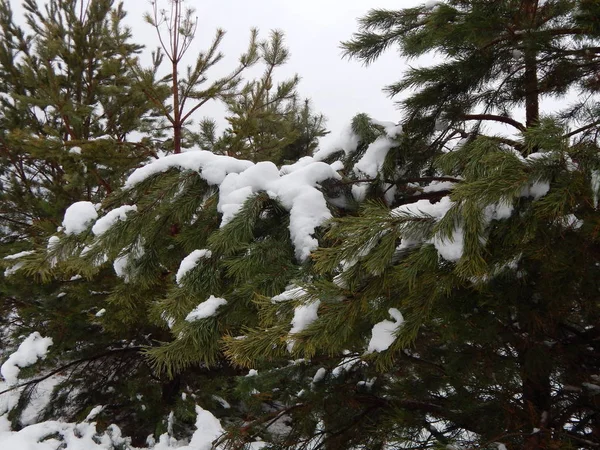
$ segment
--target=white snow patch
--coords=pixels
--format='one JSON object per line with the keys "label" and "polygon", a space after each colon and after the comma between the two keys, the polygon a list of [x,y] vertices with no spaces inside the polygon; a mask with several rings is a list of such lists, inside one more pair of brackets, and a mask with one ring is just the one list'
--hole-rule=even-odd
{"label": "white snow patch", "polygon": [[312,162],[285,175],[281,176],[276,166],[270,162],[261,162],[240,173],[232,173],[228,175],[220,186],[218,209],[223,215],[221,228],[230,222],[240,210],[245,202],[251,195],[260,191],[266,192],[270,198],[277,200],[290,212],[290,233],[296,252],[296,257],[301,261],[306,260],[312,251],[317,248],[318,242],[313,236],[316,228],[332,217],[322,193],[317,189],[320,183],[328,179],[340,179],[341,177],[331,166],[322,162]]}
{"label": "white snow patch", "polygon": [[433,244],[441,257],[448,261],[457,261],[462,257],[464,250],[464,230],[460,227],[455,228],[451,237],[449,238],[445,237],[441,237],[438,235],[434,236],[433,240]]}
{"label": "white snow patch", "polygon": [[104,308],[100,309],[95,315],[95,317],[103,317],[105,315],[106,311],[106,309]]}
{"label": "white snow patch", "polygon": [[127,218],[127,214],[132,211],[137,211],[137,205],[124,205],[120,207],[110,211],[104,216],[96,221],[96,222],[92,228],[92,232],[95,236],[99,236],[103,234],[110,229],[113,225],[119,221],[125,221]]}
{"label": "white snow patch", "polygon": [[382,121],[371,119],[371,122],[376,125],[383,127],[385,132],[388,137],[393,138],[397,137],[402,131],[402,126],[393,122],[387,121]]}
{"label": "white snow patch", "polygon": [[86,201],[81,201],[73,204],[66,209],[62,224],[64,228],[64,232],[70,235],[79,234],[85,231],[92,222],[96,220],[98,216],[95,205],[93,203]]}
{"label": "white snow patch", "polygon": [[69,148],[69,153],[72,154],[81,154],[81,150],[82,151],[80,147],[75,146],[70,149]]}
{"label": "white snow patch", "polygon": [[526,197],[532,197],[536,200],[546,195],[550,191],[550,186],[549,182],[545,181],[537,181],[530,186],[523,188],[522,193],[521,191],[521,196]]}
{"label": "white snow patch", "polygon": [[212,255],[212,251],[205,249],[195,250],[183,259],[180,264],[179,268],[176,274],[176,281],[178,285],[181,285],[181,282],[184,276],[195,267],[201,259],[206,258],[210,258]]}
{"label": "white snow patch", "polygon": [[230,409],[231,407],[231,406],[226,400],[221,397],[216,395],[212,395],[211,397],[219,403],[225,409]]}
{"label": "white snow patch", "polygon": [[390,308],[388,312],[394,321],[384,320],[374,325],[372,331],[372,336],[368,346],[367,353],[380,352],[387,350],[392,345],[396,338],[395,334],[405,320],[399,310],[395,308]]}
{"label": "white snow patch", "polygon": [[453,188],[456,183],[455,182],[447,181],[433,181],[433,182],[423,188],[422,191],[426,193],[437,192],[445,190],[449,190]]}
{"label": "white snow patch", "polygon": [[356,151],[359,143],[359,137],[354,133],[350,124],[348,124],[341,132],[338,138],[325,147],[318,150],[314,155],[315,161],[322,161],[338,151],[343,151],[346,156]]}
{"label": "white snow patch", "polygon": [[275,296],[271,299],[272,303],[281,302],[297,299],[301,297],[307,293],[303,288],[293,285],[287,287],[287,290],[282,293]]}
{"label": "white snow patch", "polygon": [[103,405],[97,405],[91,410],[84,420],[85,422],[90,421],[94,419],[103,411],[104,407]]}
{"label": "white snow patch", "polygon": [[[317,300],[310,303],[296,307],[294,311],[294,315],[291,323],[292,327],[289,333],[291,335],[300,333],[316,320],[318,319],[318,309],[320,305],[320,300]],[[293,339],[288,340],[288,351],[292,352],[295,342]]]}
{"label": "white snow patch", "polygon": [[213,442],[225,432],[220,423],[220,422],[213,414],[197,405],[196,407],[196,412],[197,416],[195,425],[196,429],[188,445],[178,448],[181,450],[209,450],[213,449]]}
{"label": "white snow patch", "polygon": [[593,170],[591,173],[591,186],[593,193],[593,200],[594,208],[598,209],[598,203],[600,188],[600,170]]}
{"label": "white snow patch", "polygon": [[583,220],[579,219],[573,214],[569,214],[559,219],[558,223],[562,226],[566,228],[571,228],[575,230],[580,229],[583,225]]}
{"label": "white snow patch", "polygon": [[9,255],[4,257],[3,259],[6,260],[15,260],[35,253],[35,251],[23,251],[18,253]]}
{"label": "white snow patch", "polygon": [[192,322],[214,316],[220,306],[227,304],[226,300],[222,298],[214,297],[212,294],[207,300],[201,303],[188,314],[185,319],[188,322]]}
{"label": "white snow patch", "polygon": [[[9,261],[14,261],[19,259],[30,255],[35,253],[35,251],[23,251],[18,253],[9,255],[4,257],[3,259]],[[11,276],[14,274],[26,264],[23,262],[17,262],[17,263],[7,268],[4,272],[4,276],[7,277]]]}
{"label": "white snow patch", "polygon": [[29,366],[35,363],[40,359],[45,359],[49,347],[53,344],[52,338],[46,337],[42,337],[38,332],[34,332],[27,337],[20,345],[16,352],[12,353],[0,368],[0,372],[8,384],[12,385],[17,383],[18,376],[21,368]]}
{"label": "white snow patch", "polygon": [[229,156],[217,155],[207,151],[201,150],[195,150],[184,153],[168,155],[154,161],[136,170],[129,176],[123,188],[128,189],[143,181],[149,177],[158,173],[165,172],[172,168],[176,168],[198,172],[203,179],[210,185],[220,185],[228,174],[242,172],[252,166],[252,162],[244,160],[240,160]]}
{"label": "white snow patch", "polygon": [[[359,363],[363,363],[358,356],[348,356],[342,360],[339,365],[334,368],[332,372],[332,376],[336,378],[346,372],[350,371],[355,365]],[[344,354],[349,354],[349,352],[345,351]]]}
{"label": "white snow patch", "polygon": [[325,378],[327,371],[325,368],[322,367],[318,369],[313,378],[312,383],[317,383],[321,381]]}
{"label": "white snow patch", "polygon": [[[438,221],[442,219],[454,204],[449,197],[445,196],[436,203],[431,203],[427,200],[420,200],[414,203],[403,205],[391,211],[391,216],[396,217],[411,216],[418,217],[429,216]],[[462,228],[459,226],[455,228],[451,237],[443,237],[436,235],[428,242],[433,244],[441,257],[449,261],[456,261],[462,257],[464,246],[464,233]],[[409,236],[406,245],[402,244],[399,249],[408,248],[416,243]]]}
{"label": "white snow patch", "polygon": [[364,154],[354,167],[355,172],[359,173],[360,172],[370,177],[375,177],[379,174],[389,150],[397,143],[387,136],[380,137],[370,144]]}
{"label": "white snow patch", "polygon": [[427,9],[433,9],[443,2],[439,1],[441,0],[426,0],[423,5],[424,8]]}

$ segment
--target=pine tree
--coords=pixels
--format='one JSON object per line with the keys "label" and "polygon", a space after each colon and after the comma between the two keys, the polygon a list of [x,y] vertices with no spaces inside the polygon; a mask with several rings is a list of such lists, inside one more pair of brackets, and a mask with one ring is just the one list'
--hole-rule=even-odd
{"label": "pine tree", "polygon": [[[597,325],[597,224],[598,110],[598,1],[507,1],[485,2],[451,0],[400,11],[374,10],[361,20],[361,31],[344,45],[347,55],[369,63],[390,47],[398,45],[404,57],[416,57],[434,51],[445,59],[433,66],[410,69],[402,80],[387,89],[391,95],[414,89],[400,105],[404,115],[401,134],[394,127],[357,117],[353,127],[355,135],[345,149],[346,168],[353,168],[353,198],[372,198],[355,212],[335,220],[314,256],[314,272],[293,300],[295,306],[265,303],[260,327],[247,333],[245,339],[227,339],[228,354],[241,365],[280,364],[286,352],[285,339],[293,339],[292,356],[304,358],[302,363],[267,371],[253,388],[277,396],[280,413],[291,421],[290,433],[274,448],[289,448],[301,442],[301,448],[527,448],[594,448],[599,444],[596,406],[598,362],[594,343]],[[582,94],[565,110],[544,112],[540,106],[546,97],[564,98],[573,89]],[[506,124],[514,130],[511,134],[486,130],[486,123]],[[255,423],[264,430],[263,419]],[[381,137],[381,124],[388,135]]]}
{"label": "pine tree", "polygon": [[[218,50],[225,35],[225,30],[217,29],[213,41],[206,51],[199,52],[193,66],[187,66],[185,76],[182,73],[182,62],[194,39],[199,19],[194,16],[195,9],[185,6],[185,0],[169,0],[170,10],[159,8],[160,1],[152,1],[152,12],[145,15],[146,22],[155,28],[161,45],[153,54],[153,64],[151,68],[137,67],[137,76],[143,84],[148,99],[154,103],[168,123],[168,128],[172,130],[172,150],[174,154],[181,153],[182,149],[192,145],[189,127],[192,123],[192,117],[203,105],[212,100],[225,100],[236,94],[244,71],[258,62],[258,32],[255,28],[251,30],[248,50],[240,56],[238,66],[227,75],[204,85],[208,81],[207,72],[222,60],[224,55]],[[161,79],[170,85],[170,95],[168,99],[163,98],[160,91],[156,91],[154,80],[166,56],[169,66],[169,74]]]}
{"label": "pine tree", "polygon": [[289,50],[284,46],[283,33],[279,31],[273,31],[269,39],[259,44],[260,59],[266,67],[261,78],[247,82],[238,94],[230,96],[226,101],[228,112],[227,120],[230,125],[219,139],[215,138],[216,122],[206,118],[201,124],[199,143],[201,147],[215,152],[253,161],[272,161],[280,164],[283,160],[295,161],[302,156],[309,156],[316,145],[317,139],[325,135],[323,115],[314,114],[307,99],[302,106],[299,102],[297,90],[300,79],[297,75],[287,80],[275,84],[275,71],[289,60]]}
{"label": "pine tree", "polygon": [[[369,62],[396,44],[406,58],[437,51],[444,59],[433,66],[412,69],[388,91],[394,94],[413,89],[400,105],[404,114],[400,123],[381,122],[359,114],[337,144],[280,169],[270,162],[251,162],[209,152],[191,152],[167,156],[138,169],[104,203],[103,218],[78,223],[78,233],[59,232],[60,243],[26,258],[24,270],[33,271],[56,263],[59,268],[75,267],[92,278],[112,269],[124,280],[110,294],[102,324],[126,323],[130,328],[156,327],[148,339],[162,339],[160,345],[145,344],[151,367],[149,387],[163,395],[153,406],[162,413],[172,409],[180,432],[185,432],[195,403],[214,412],[229,423],[227,434],[215,443],[216,448],[241,448],[262,438],[270,449],[451,448],[513,449],[594,448],[600,444],[597,405],[600,363],[597,353],[599,255],[597,238],[600,161],[598,135],[598,2],[589,0],[497,1],[450,0],[399,11],[373,11],[361,20],[362,30],[344,46],[348,55]],[[574,88],[585,94],[563,111],[542,110],[545,97],[562,98]],[[226,398],[234,406],[225,412],[215,395]],[[512,133],[483,126],[496,123],[509,126]]]}
{"label": "pine tree", "polygon": [[[0,44],[0,118],[2,131],[0,141],[0,254],[4,256],[17,253],[30,257],[33,249],[46,246],[48,238],[61,224],[65,210],[74,202],[84,201],[97,204],[122,183],[129,171],[157,153],[152,137],[157,114],[153,105],[146,97],[132,71],[142,47],[131,42],[131,31],[123,25],[125,14],[122,5],[110,0],[74,1],[53,0],[42,6],[33,0],[24,1],[25,24],[21,26],[14,18],[9,2],[0,2],[0,27],[3,38]],[[52,405],[38,412],[40,418],[72,418],[85,416],[115,370],[120,369],[123,376],[145,370],[134,356],[136,344],[123,349],[118,342],[138,335],[132,330],[104,333],[95,315],[113,283],[110,277],[100,277],[92,282],[83,281],[76,266],[56,271],[50,281],[50,271],[36,271],[34,280],[26,275],[18,258],[10,257],[1,262],[5,270],[0,282],[0,326],[4,335],[0,346],[3,353],[13,349],[23,336],[35,331],[55,339],[42,374],[55,373],[48,381],[56,388]],[[36,368],[25,377],[35,380],[22,388],[19,407],[12,411],[11,420],[17,426],[30,398],[36,399],[41,380]],[[127,389],[126,382],[117,384],[122,391]],[[157,85],[156,92],[166,93]],[[63,376],[66,370],[72,377]]]}
{"label": "pine tree", "polygon": [[[178,267],[185,256],[208,245],[207,238],[218,230],[219,221],[213,180],[198,174],[170,170],[165,173],[106,196],[107,192],[99,192],[97,197],[81,199],[66,211],[62,227],[33,253],[3,261],[14,279],[20,275],[38,276],[49,282],[44,309],[37,302],[29,307],[36,318],[47,319],[49,308],[53,313],[52,320],[45,324],[31,321],[31,330],[39,330],[56,340],[48,358],[36,367],[43,374],[66,371],[72,373],[67,382],[58,386],[52,402],[53,410],[46,410],[40,418],[82,419],[96,404],[106,405],[100,418],[116,422],[139,446],[148,434],[163,434],[164,420],[173,411],[180,427],[174,430],[176,436],[185,436],[193,424],[195,403],[200,402],[216,414],[239,417],[241,407],[233,390],[233,377],[241,372],[227,362],[223,355],[220,338],[244,325],[255,325],[256,309],[250,300],[255,292],[270,296],[282,291],[297,268],[287,234],[286,220],[281,207],[263,196],[248,213],[252,216],[265,208],[274,210],[266,227],[275,237],[254,246],[250,236],[232,237],[226,233],[222,234],[223,243],[210,246],[215,256],[206,267],[212,269],[188,289]],[[225,295],[235,306],[230,320],[218,326],[198,327],[185,320],[189,312],[208,291],[212,295]],[[306,148],[312,147],[323,121],[306,106],[289,114],[286,123],[296,123],[298,142],[302,132]],[[129,66],[141,79],[139,88],[147,102],[164,112],[151,95],[148,99],[147,81],[157,84],[152,92],[161,92],[165,102],[168,96],[163,81],[156,82],[160,58],[155,55],[153,68],[142,73],[134,61]],[[201,152],[176,154],[186,168],[187,158],[209,158],[216,165],[230,163],[242,169],[252,164]],[[256,255],[252,270],[229,268],[226,257],[229,253],[242,254],[254,248]],[[281,40],[281,34],[274,34],[270,41],[261,44],[262,55],[280,64]],[[39,378],[25,381],[26,395],[20,397],[22,405],[11,412],[14,426],[19,426],[20,415]],[[91,227],[96,215],[89,200],[98,201],[104,199],[98,213],[107,212],[98,222],[106,225]],[[278,101],[286,100],[297,82],[295,78],[282,92]],[[248,130],[245,135],[248,139],[260,140],[260,130]],[[227,412],[221,397],[226,397],[236,408]],[[65,339],[56,339],[61,334],[58,326],[68,327],[69,332]],[[281,247],[282,251],[273,251],[273,242]],[[233,97],[235,83],[228,87]],[[285,131],[272,127],[273,134]],[[215,99],[225,93],[215,91]],[[19,308],[20,316],[28,312]],[[77,396],[71,395],[75,386]]]}

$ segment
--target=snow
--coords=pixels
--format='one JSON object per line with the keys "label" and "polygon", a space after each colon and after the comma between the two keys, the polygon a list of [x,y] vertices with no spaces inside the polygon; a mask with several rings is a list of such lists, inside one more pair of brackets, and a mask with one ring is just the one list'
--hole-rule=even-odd
{"label": "snow", "polygon": [[231,407],[231,405],[222,397],[215,395],[210,396],[215,400],[225,409],[230,409]]}
{"label": "snow", "polygon": [[81,154],[81,148],[76,146],[77,147],[72,147],[69,151],[70,154]]}
{"label": "snow", "polygon": [[301,158],[293,164],[285,165],[281,166],[280,171],[280,175],[286,175],[306,166],[314,162],[316,160],[310,156],[306,156]]}
{"label": "snow", "polygon": [[224,432],[219,420],[214,415],[198,406],[195,407],[197,416],[195,425],[196,429],[190,441],[189,445],[180,447],[180,450],[213,450],[213,441],[220,437]]}
{"label": "snow", "polygon": [[316,161],[294,169],[291,173],[281,176],[278,168],[272,162],[261,162],[240,173],[232,173],[227,175],[220,186],[218,209],[223,215],[221,228],[230,222],[240,210],[245,202],[251,195],[260,191],[266,192],[270,198],[277,200],[290,212],[290,223],[289,228],[297,259],[304,262],[317,247],[319,242],[313,237],[316,228],[332,217],[324,197],[318,189],[319,183],[328,179],[340,179],[341,177],[331,165]]}
{"label": "snow", "polygon": [[15,260],[35,253],[35,251],[23,251],[18,253],[9,255],[4,257],[3,259],[6,260]]}
{"label": "snow", "polygon": [[596,209],[598,208],[598,204],[600,189],[600,170],[593,170],[591,173],[591,186],[593,193],[593,200],[594,208]]}
{"label": "snow", "polygon": [[95,315],[95,317],[103,317],[106,312],[106,309],[104,308],[100,309]]}
{"label": "snow", "polygon": [[129,254],[125,254],[116,258],[113,263],[113,268],[117,276],[124,279],[126,282],[129,280],[129,276],[127,272],[127,266],[129,262]]}
{"label": "snow", "polygon": [[[38,422],[40,414],[48,407],[51,401],[53,392],[56,386],[65,380],[65,375],[54,375],[34,385],[31,389],[31,394],[27,405],[20,415],[19,420],[22,425],[31,425]],[[22,388],[23,390],[16,390],[19,396],[24,389]],[[0,414],[3,413],[2,408],[0,408]],[[0,385],[0,391],[3,390]]]}
{"label": "snow", "polygon": [[[31,255],[35,253],[35,251],[23,251],[18,253],[9,255],[4,257],[3,259],[8,261],[12,261]],[[4,276],[7,277],[11,276],[14,274],[26,264],[23,262],[17,262],[17,263],[7,268],[4,272]]]}
{"label": "snow", "polygon": [[205,249],[196,250],[191,253],[182,260],[180,264],[179,268],[176,274],[176,281],[178,285],[181,285],[181,282],[184,276],[197,265],[200,260],[204,258],[210,258],[212,255],[212,251]]}
{"label": "snow", "polygon": [[255,369],[250,369],[248,373],[245,377],[254,377],[258,375],[258,371]]}
{"label": "snow", "polygon": [[445,190],[449,190],[453,188],[456,183],[455,182],[447,181],[433,181],[432,183],[427,186],[423,187],[422,191],[426,193],[437,192]]}
{"label": "snow", "polygon": [[327,371],[325,368],[322,367],[318,369],[313,378],[312,383],[317,383],[321,381],[325,378]]}
{"label": "snow", "polygon": [[440,0],[426,0],[424,3],[423,7],[426,9],[432,9],[442,3]]}
{"label": "snow", "polygon": [[[447,195],[441,199],[436,203],[432,203],[428,200],[420,200],[414,203],[403,205],[390,211],[393,217],[404,217],[409,216],[418,217],[429,216],[438,221],[442,219],[454,204]],[[427,242],[433,244],[441,257],[446,260],[454,262],[461,258],[464,250],[464,230],[459,226],[454,229],[451,237],[442,237],[437,235]],[[401,243],[401,249],[417,244],[409,236],[405,245]]]}
{"label": "snow", "polygon": [[53,251],[60,241],[60,238],[57,236],[52,235],[48,240],[47,247],[48,252],[49,251]]}
{"label": "snow", "polygon": [[24,266],[24,262],[20,262],[4,270],[4,277],[8,277],[13,275],[20,269]]}
{"label": "snow", "polygon": [[[350,371],[355,365],[359,363],[363,363],[358,356],[348,356],[342,360],[339,365],[334,368],[332,372],[332,375],[335,379],[344,373]],[[349,354],[349,352],[345,351],[344,354]]]}
{"label": "snow", "polygon": [[97,405],[90,411],[84,421],[90,421],[94,419],[103,411],[104,407],[103,405]]}
{"label": "snow", "polygon": [[372,331],[372,336],[368,346],[367,353],[380,352],[387,350],[392,345],[396,338],[395,334],[404,321],[404,319],[400,311],[395,308],[390,308],[388,312],[391,317],[392,317],[393,321],[388,320],[384,320],[374,325]]}
{"label": "snow", "polygon": [[17,383],[19,373],[21,368],[29,366],[35,363],[40,359],[45,359],[49,347],[53,344],[52,338],[47,337],[43,337],[37,332],[33,332],[22,342],[16,352],[12,353],[0,368],[0,373],[10,386]]}
{"label": "snow", "polygon": [[393,122],[385,121],[380,121],[375,119],[371,119],[371,122],[376,125],[383,127],[386,134],[388,136],[391,138],[397,137],[402,131],[402,126]]}
{"label": "snow", "polygon": [[79,234],[87,230],[88,226],[97,219],[98,215],[95,207],[93,203],[86,201],[81,201],[73,204],[66,209],[62,224],[65,233],[70,235]]}
{"label": "snow", "polygon": [[536,200],[540,199],[548,193],[550,189],[550,184],[546,181],[538,181],[529,186],[524,188],[521,193],[521,196],[526,197],[532,197]]}
{"label": "snow", "polygon": [[389,150],[398,144],[387,136],[380,137],[370,144],[364,154],[354,167],[355,172],[364,174],[373,178],[377,176],[381,170]]}
{"label": "snow", "polygon": [[172,168],[195,171],[210,185],[220,185],[228,174],[242,172],[252,166],[252,162],[244,160],[240,160],[229,156],[217,155],[207,151],[201,150],[193,150],[184,153],[168,155],[158,159],[142,167],[135,170],[128,178],[125,183],[124,188],[129,189],[148,178],[156,174],[167,171]]}
{"label": "snow", "polygon": [[110,229],[113,225],[119,221],[125,221],[127,218],[127,213],[133,211],[137,211],[137,206],[133,205],[125,205],[110,211],[104,216],[96,221],[96,222],[92,228],[92,232],[95,236],[99,236],[103,234]]}
{"label": "snow", "polygon": [[201,303],[188,314],[185,319],[188,322],[192,322],[214,316],[219,308],[227,303],[226,299],[215,297],[212,294],[207,300]]}
{"label": "snow", "polygon": [[441,257],[446,260],[453,262],[457,261],[462,257],[464,250],[464,230],[460,227],[456,227],[453,232],[452,237],[448,238],[435,235],[432,242]]}
{"label": "snow", "polygon": [[350,124],[348,124],[341,132],[337,139],[332,142],[326,147],[318,150],[314,155],[315,161],[322,161],[338,151],[343,151],[346,156],[356,151],[359,143],[359,137],[354,133]]}
{"label": "snow", "polygon": [[[305,329],[318,318],[318,309],[321,301],[317,300],[308,304],[299,306],[295,308],[293,318],[291,322],[292,327],[289,333],[291,335],[299,333]],[[289,340],[287,348],[291,352],[295,343],[294,340]]]}
{"label": "snow", "polygon": [[280,294],[276,296],[272,297],[271,301],[274,303],[287,301],[297,299],[301,297],[307,293],[303,288],[293,285],[287,287],[287,290]]}
{"label": "snow", "polygon": [[583,225],[583,221],[579,219],[573,214],[569,214],[557,220],[559,221],[557,222],[562,226],[566,228],[571,228],[575,230],[580,229]]}

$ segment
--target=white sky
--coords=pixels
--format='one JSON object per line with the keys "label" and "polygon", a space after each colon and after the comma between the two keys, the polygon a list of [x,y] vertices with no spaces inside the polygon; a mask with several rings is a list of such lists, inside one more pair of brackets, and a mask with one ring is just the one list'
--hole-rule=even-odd
{"label": "white sky", "polygon": [[[323,113],[327,118],[327,128],[332,131],[331,137],[335,137],[352,116],[362,111],[380,120],[398,121],[400,117],[392,99],[382,92],[383,87],[399,79],[403,68],[407,63],[401,60],[394,50],[389,51],[368,68],[354,60],[342,59],[340,41],[349,39],[358,28],[357,19],[373,8],[401,9],[421,4],[423,0],[186,0],[187,5],[195,7],[199,21],[199,25],[195,40],[187,55],[189,62],[193,61],[194,51],[203,50],[209,45],[217,27],[223,28],[227,33],[221,48],[226,57],[213,72],[216,76],[224,74],[235,67],[237,59],[247,46],[250,27],[258,27],[263,38],[267,36],[270,30],[277,29],[284,31],[291,56],[288,64],[279,71],[279,76],[285,78],[295,73],[299,74],[301,78],[299,89],[301,96],[310,98],[317,112]],[[127,21],[132,28],[135,41],[146,45],[149,50],[157,46],[158,42],[154,28],[144,22],[141,15],[152,8],[148,0],[125,0],[125,8],[128,13]],[[211,117],[223,124],[224,109],[214,104],[209,104],[202,109],[199,115]],[[168,9],[168,0],[157,0],[161,6]]]}

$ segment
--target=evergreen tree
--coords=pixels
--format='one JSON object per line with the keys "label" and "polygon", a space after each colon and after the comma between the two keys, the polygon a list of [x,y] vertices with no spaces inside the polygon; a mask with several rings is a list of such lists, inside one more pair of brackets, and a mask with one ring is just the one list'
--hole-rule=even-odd
{"label": "evergreen tree", "polygon": [[[97,204],[122,183],[129,171],[156,154],[152,133],[157,113],[131,72],[142,46],[132,43],[130,30],[123,25],[125,14],[122,5],[110,0],[74,1],[53,0],[42,6],[33,0],[24,1],[25,23],[22,27],[14,18],[9,2],[0,2],[0,28],[3,39],[0,45],[0,129],[0,255],[27,255],[36,247],[46,247],[48,236],[60,227],[66,207],[79,200]],[[128,388],[126,376],[144,370],[141,357],[134,358],[136,343],[124,348],[119,343],[124,339],[133,340],[138,330],[104,332],[95,316],[113,283],[110,277],[100,277],[92,282],[81,280],[76,266],[56,271],[51,281],[47,272],[36,272],[36,283],[19,269],[23,263],[10,256],[2,264],[6,270],[0,280],[0,325],[3,331],[2,352],[13,350],[22,336],[37,331],[54,339],[44,372],[56,375],[47,379],[39,378],[23,387],[19,406],[10,413],[13,424],[18,425],[29,402],[51,383],[55,388],[53,403],[38,411],[40,419],[85,417],[92,401],[97,401],[116,370],[122,371],[123,381],[116,384],[122,392]],[[158,85],[155,90],[164,98],[169,93]],[[117,414],[127,418],[127,408]],[[37,373],[33,371],[28,375],[35,380]],[[72,377],[63,376],[66,370]]]}
{"label": "evergreen tree", "polygon": [[283,34],[275,30],[267,40],[259,44],[260,57],[266,67],[261,79],[249,81],[237,95],[233,95],[225,101],[229,114],[227,118],[229,126],[218,140],[215,135],[216,123],[208,118],[201,123],[201,132],[199,138],[200,146],[215,152],[254,161],[273,161],[281,164],[284,160],[295,161],[303,156],[309,156],[316,146],[317,139],[325,135],[323,116],[313,113],[308,99],[300,106],[296,89],[300,80],[297,75],[276,85],[274,83],[275,70],[285,64],[289,57],[289,52],[283,42]]}
{"label": "evergreen tree", "polygon": [[[293,428],[274,448],[291,447],[302,441],[301,448],[500,448],[594,448],[599,444],[596,402],[598,361],[594,354],[597,323],[597,251],[598,83],[598,1],[449,1],[400,11],[374,10],[361,20],[361,31],[343,46],[348,55],[370,63],[389,47],[398,45],[404,57],[415,57],[434,51],[445,58],[434,66],[410,69],[401,81],[387,88],[391,95],[415,89],[400,105],[404,113],[401,131],[357,116],[354,126],[355,137],[345,149],[346,168],[352,167],[354,199],[373,198],[355,213],[335,220],[314,256],[315,266],[292,310],[287,305],[265,303],[260,327],[247,333],[245,339],[227,339],[227,352],[238,364],[267,366],[286,357],[285,339],[293,339],[292,355],[303,358],[303,363],[272,370],[257,378],[254,389],[271,394],[281,403],[277,414],[288,416]],[[562,98],[574,89],[582,94],[564,111],[542,113],[540,105],[546,97]],[[483,126],[490,123],[508,124],[515,132],[494,134]]]}
{"label": "evergreen tree", "polygon": [[[236,94],[244,71],[258,61],[257,29],[251,30],[248,49],[239,59],[239,65],[227,75],[204,85],[208,81],[207,72],[222,60],[224,56],[219,49],[225,34],[223,29],[217,29],[213,41],[206,51],[199,52],[193,66],[187,66],[185,75],[182,74],[182,62],[194,39],[198,22],[194,9],[185,5],[185,0],[169,0],[170,10],[159,8],[160,1],[152,1],[152,14],[145,14],[146,22],[155,28],[161,45],[153,54],[153,66],[147,69],[137,68],[138,77],[143,84],[146,95],[157,107],[168,124],[167,128],[172,129],[172,150],[174,154],[181,153],[183,147],[191,147],[189,127],[192,123],[192,115],[210,100],[225,100]],[[169,73],[162,80],[170,85],[170,95],[168,99],[163,98],[160,91],[156,91],[153,81],[166,55],[169,66]]]}
{"label": "evergreen tree", "polygon": [[[240,417],[239,407],[227,412],[223,396],[236,406],[232,377],[241,372],[226,361],[217,344],[222,334],[236,329],[240,323],[255,325],[256,310],[247,296],[255,291],[272,296],[284,289],[291,273],[298,268],[293,265],[293,251],[287,246],[279,253],[265,242],[257,246],[257,263],[252,271],[239,274],[215,257],[214,272],[204,281],[215,296],[225,292],[229,299],[243,298],[231,320],[218,327],[196,329],[185,320],[188,311],[205,292],[197,287],[189,291],[179,287],[180,276],[174,277],[184,256],[205,245],[208,235],[217,230],[219,222],[215,199],[214,181],[207,182],[200,174],[196,176],[171,170],[147,183],[114,193],[100,205],[91,205],[106,197],[107,191],[98,191],[94,197],[72,198],[73,207],[57,220],[58,233],[40,246],[37,253],[11,256],[4,263],[10,281],[22,281],[25,275],[40,277],[47,282],[42,290],[34,284],[35,295],[13,286],[15,293],[36,299],[25,307],[17,307],[18,317],[28,319],[28,325],[12,331],[19,335],[36,330],[55,339],[48,358],[26,374],[19,405],[10,412],[13,425],[18,426],[30,398],[46,375],[66,371],[71,374],[66,380],[59,379],[49,407],[38,418],[82,419],[97,404],[105,405],[100,419],[114,421],[140,445],[148,434],[160,434],[167,429],[176,436],[185,436],[193,424],[195,403],[200,402],[218,415]],[[140,81],[134,85],[140,90],[146,105],[153,105],[162,115],[166,110],[148,92],[161,92],[163,102],[168,102],[167,79],[156,81],[161,59],[155,55],[153,69],[141,72],[135,60],[128,64]],[[321,121],[306,104],[302,110],[286,118],[287,122],[298,121],[294,137],[304,137],[306,147],[314,146],[315,133],[322,133]],[[282,62],[281,34],[274,34],[270,40],[260,45],[261,55],[278,66]],[[282,87],[278,102],[288,101],[297,81],[296,77]],[[257,85],[252,82],[241,93],[234,93],[237,80],[227,84],[229,95],[241,98]],[[180,426],[173,429],[163,421],[173,410]],[[96,217],[96,211],[109,213],[97,223],[105,222],[104,228],[90,227]],[[260,129],[249,129],[244,136],[251,140],[263,139]],[[224,91],[211,90],[211,97],[203,97],[197,106],[212,98],[225,97]],[[248,167],[248,162],[240,163],[222,156],[214,161],[229,161],[242,168]],[[252,279],[252,291],[239,289],[245,279]],[[284,219],[274,234],[284,236],[287,230]],[[240,254],[248,242],[236,242],[235,253]],[[277,273],[274,268],[289,267],[289,273]],[[284,132],[271,125],[271,134]],[[212,62],[216,56],[199,56]],[[194,72],[194,77],[202,78],[204,72]],[[204,350],[195,353],[199,342]],[[268,228],[277,221],[271,217]],[[196,227],[205,228],[199,236]],[[122,167],[121,178],[129,167]]]}
{"label": "evergreen tree", "polygon": [[[27,272],[76,269],[89,278],[113,270],[123,281],[113,289],[100,322],[108,328],[120,323],[137,330],[155,327],[145,348],[150,362],[156,412],[174,411],[170,435],[187,432],[195,403],[211,410],[230,425],[214,448],[241,448],[262,438],[273,449],[594,448],[600,445],[597,398],[600,393],[598,347],[598,204],[600,167],[598,133],[599,3],[591,0],[499,1],[450,0],[399,11],[374,10],[361,20],[361,31],[343,46],[348,55],[369,62],[395,44],[407,58],[434,51],[445,57],[436,66],[410,69],[402,80],[389,88],[391,95],[413,89],[400,105],[404,113],[401,123],[380,122],[359,114],[337,144],[280,169],[270,162],[256,163],[203,151],[169,155],[138,169],[104,203],[101,219],[79,220],[58,234],[51,248],[21,259]],[[545,97],[562,98],[575,89],[584,94],[563,111],[541,111]],[[513,134],[483,126],[495,123],[510,126]],[[81,209],[76,203],[66,213]]]}

